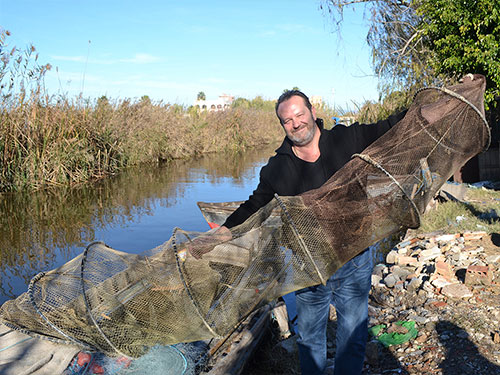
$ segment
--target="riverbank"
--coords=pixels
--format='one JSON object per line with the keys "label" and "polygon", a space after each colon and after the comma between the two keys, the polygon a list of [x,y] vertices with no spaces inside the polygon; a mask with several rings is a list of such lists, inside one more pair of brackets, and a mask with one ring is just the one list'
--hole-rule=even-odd
{"label": "riverbank", "polygon": [[113,174],[125,167],[145,163],[157,163],[180,158],[188,158],[203,154],[224,151],[239,152],[251,147],[276,142],[282,137],[282,131],[273,111],[250,108],[236,108],[225,111],[211,113],[185,109],[180,106],[160,103],[156,104],[144,98],[137,102],[123,100],[112,103],[103,97],[95,103],[75,102],[65,99],[52,104],[45,98],[8,107],[0,112],[0,164],[0,192],[73,185]]}

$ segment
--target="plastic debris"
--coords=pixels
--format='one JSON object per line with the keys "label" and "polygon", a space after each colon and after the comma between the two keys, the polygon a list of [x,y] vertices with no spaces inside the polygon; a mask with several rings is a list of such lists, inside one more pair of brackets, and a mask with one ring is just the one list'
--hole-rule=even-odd
{"label": "plastic debris", "polygon": [[[393,327],[393,330],[391,333],[388,328],[387,332],[381,333],[386,328],[385,324],[374,326],[369,329],[369,333],[373,336],[386,347],[394,345],[400,345],[404,343],[417,337],[418,331],[415,327],[415,321],[398,321],[389,327]],[[398,330],[398,327],[403,328]]]}

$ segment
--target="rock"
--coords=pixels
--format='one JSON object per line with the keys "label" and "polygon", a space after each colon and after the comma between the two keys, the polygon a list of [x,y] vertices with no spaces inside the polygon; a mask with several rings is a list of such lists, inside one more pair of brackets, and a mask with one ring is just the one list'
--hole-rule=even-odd
{"label": "rock", "polygon": [[392,250],[387,254],[386,259],[386,263],[389,264],[395,264],[397,260],[398,256],[398,253],[394,250]]}
{"label": "rock", "polygon": [[337,315],[335,307],[331,304],[330,303],[329,310],[329,321],[335,321],[337,319]]}
{"label": "rock", "polygon": [[368,307],[368,314],[370,317],[375,316],[377,316],[381,314],[381,309],[373,306],[369,304]]}
{"label": "rock", "polygon": [[467,268],[465,278],[465,285],[491,285],[493,276],[491,271],[489,267],[487,266],[472,265]]}
{"label": "rock", "polygon": [[373,274],[377,275],[381,277],[383,277],[384,274],[388,272],[388,269],[386,265],[384,264],[379,264],[375,265],[373,270]]}
{"label": "rock", "polygon": [[394,286],[394,290],[398,291],[399,292],[403,291],[404,289],[404,282],[400,280],[401,281],[396,282],[396,284]]}
{"label": "rock", "polygon": [[441,276],[448,281],[452,282],[456,281],[455,275],[451,266],[451,265],[443,261],[436,261],[435,267],[436,267],[435,271],[435,275],[437,275]]}
{"label": "rock", "polygon": [[403,247],[399,249],[398,248],[397,253],[400,255],[407,255],[408,251],[408,248],[407,247]]}
{"label": "rock", "polygon": [[479,254],[484,252],[484,248],[480,246],[476,247],[475,247],[467,252],[469,257],[478,255]]}
{"label": "rock", "polygon": [[[471,363],[471,373],[484,373],[479,366],[466,357],[470,354],[464,344],[470,342],[480,348],[483,356],[500,365],[500,352],[494,350],[500,343],[500,312],[498,308],[498,296],[500,292],[500,252],[491,252],[491,244],[487,242],[473,242],[480,234],[460,236],[454,235],[442,236],[440,232],[423,236],[414,237],[396,245],[386,256],[388,262],[376,265],[373,272],[369,311],[369,326],[384,324],[390,326],[395,321],[414,321],[418,326],[419,335],[413,342],[388,348],[388,353],[382,350],[382,346],[374,342],[367,350],[365,369],[366,373],[381,374],[391,371],[385,364],[388,355],[392,355],[412,375],[432,373],[443,374],[441,370],[435,371],[445,359],[447,350],[451,348],[462,349],[465,355],[456,358],[450,358],[452,362],[459,363],[458,358],[462,361]],[[467,285],[463,284],[467,276]]]}
{"label": "rock", "polygon": [[405,265],[418,266],[420,265],[419,260],[416,258],[411,256],[407,256],[399,255],[397,259],[397,264],[405,266]]}
{"label": "rock", "polygon": [[422,317],[414,314],[410,314],[408,317],[408,320],[412,320],[419,324],[426,324],[429,320],[428,318]]}
{"label": "rock", "polygon": [[431,282],[432,285],[437,288],[442,288],[448,285],[452,284],[454,283],[450,281],[441,276],[440,276],[433,278],[433,280]]}
{"label": "rock", "polygon": [[397,333],[404,334],[408,333],[408,329],[401,325],[400,325],[393,323],[387,328],[387,333]]}
{"label": "rock", "polygon": [[455,283],[457,284],[452,284],[444,286],[441,291],[441,295],[442,294],[450,298],[468,298],[473,296],[472,292],[463,284],[459,283]]}
{"label": "rock", "polygon": [[388,288],[393,288],[398,281],[400,281],[398,277],[391,273],[384,278],[384,282]]}
{"label": "rock", "polygon": [[428,338],[428,337],[425,333],[421,333],[416,339],[415,341],[419,343],[425,343]]}
{"label": "rock", "polygon": [[372,286],[376,286],[379,285],[382,279],[382,277],[378,275],[374,274],[372,274],[371,277],[371,284]]}
{"label": "rock", "polygon": [[399,280],[405,280],[410,273],[412,273],[408,269],[397,266],[393,266],[390,270],[392,274],[396,276]]}
{"label": "rock", "polygon": [[407,286],[407,290],[410,292],[415,292],[420,286],[422,282],[421,280],[415,277],[413,277],[410,281]]}
{"label": "rock", "polygon": [[435,240],[439,242],[449,242],[454,240],[459,237],[459,234],[447,234],[443,235],[440,236],[436,237],[435,236]]}
{"label": "rock", "polygon": [[420,252],[418,260],[421,262],[423,262],[434,259],[441,255],[441,251],[439,247],[437,246],[431,247],[433,248],[423,250]]}
{"label": "rock", "polygon": [[500,254],[494,254],[496,255],[491,255],[486,257],[486,259],[485,259],[488,264],[492,264],[500,262]]}
{"label": "rock", "polygon": [[435,307],[442,308],[447,306],[447,303],[443,301],[434,301],[430,302],[430,305]]}
{"label": "rock", "polygon": [[464,232],[462,236],[466,241],[479,240],[483,237],[487,236],[487,233],[483,231],[478,231],[476,232]]}
{"label": "rock", "polygon": [[494,332],[492,335],[492,339],[495,344],[499,344],[500,342],[500,333],[498,332]]}

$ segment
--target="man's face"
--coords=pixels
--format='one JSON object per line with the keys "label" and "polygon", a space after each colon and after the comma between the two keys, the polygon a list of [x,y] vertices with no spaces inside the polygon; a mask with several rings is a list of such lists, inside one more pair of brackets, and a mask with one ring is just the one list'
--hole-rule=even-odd
{"label": "man's face", "polygon": [[306,105],[303,98],[299,96],[293,96],[280,104],[277,111],[287,137],[297,146],[304,146],[311,142],[314,136],[317,127],[315,122],[316,118],[315,109],[309,110]]}

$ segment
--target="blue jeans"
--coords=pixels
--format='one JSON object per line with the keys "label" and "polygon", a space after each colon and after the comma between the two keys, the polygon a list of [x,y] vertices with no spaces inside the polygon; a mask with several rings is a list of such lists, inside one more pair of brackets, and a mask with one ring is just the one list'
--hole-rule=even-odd
{"label": "blue jeans", "polygon": [[368,297],[371,286],[371,277],[374,261],[374,250],[372,246],[366,250],[345,264],[327,281],[327,285],[319,285],[303,289],[296,292],[298,337],[297,341],[302,374],[307,375],[323,374],[326,368],[327,353],[326,334],[330,302],[335,306],[337,315],[336,350],[334,375],[361,375],[363,364],[367,339],[368,317]]}

